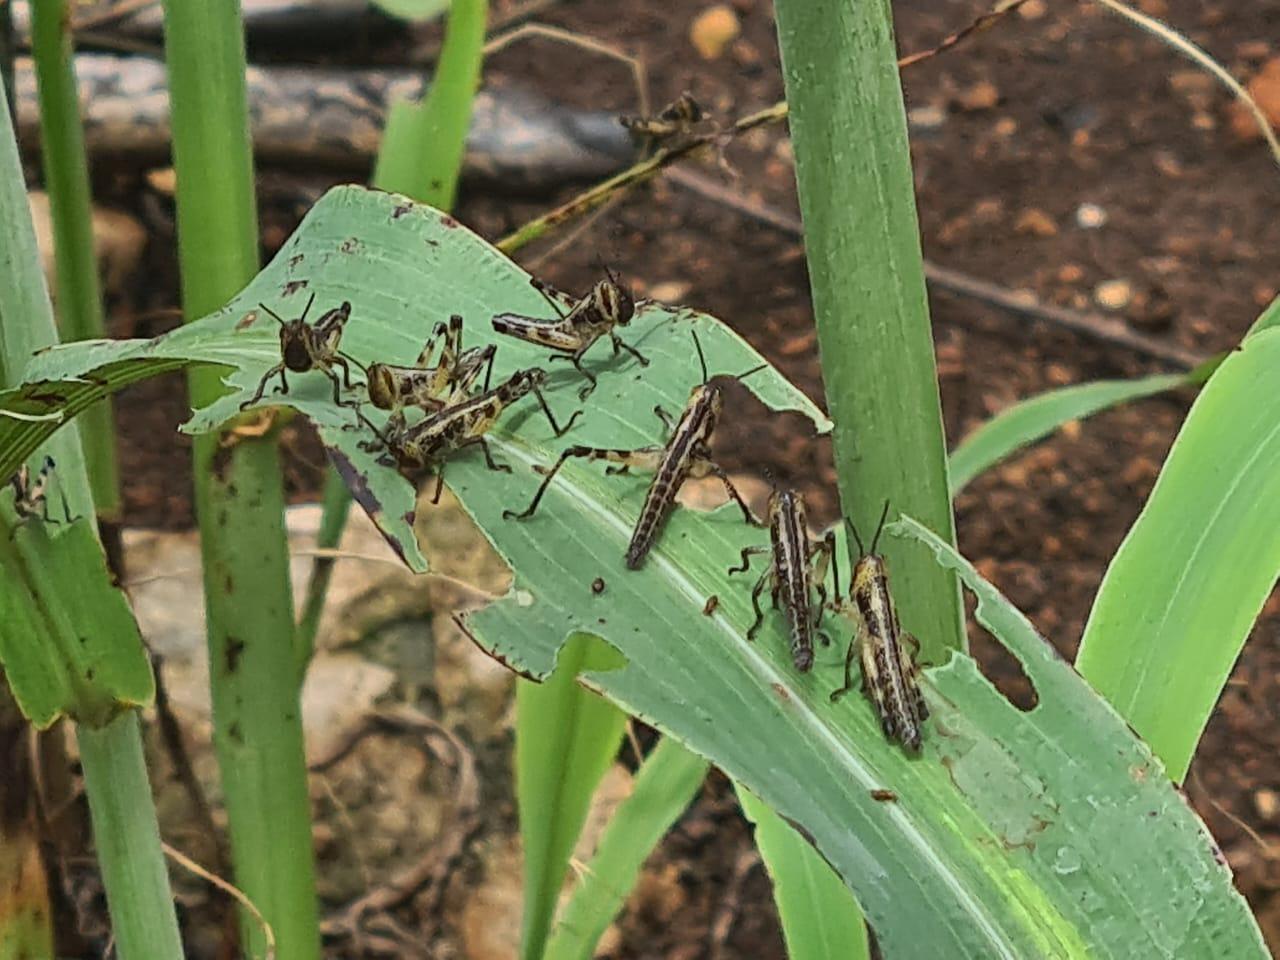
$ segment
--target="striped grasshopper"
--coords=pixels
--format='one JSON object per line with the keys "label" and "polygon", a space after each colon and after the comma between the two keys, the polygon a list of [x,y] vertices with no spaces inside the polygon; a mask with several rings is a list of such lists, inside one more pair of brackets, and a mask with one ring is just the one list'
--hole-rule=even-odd
{"label": "striped grasshopper", "polygon": [[[355,406],[357,401],[342,401],[340,391],[344,381],[348,389],[352,387],[348,362],[338,349],[344,327],[350,316],[351,304],[345,300],[339,307],[328,310],[312,325],[306,324],[306,317],[315,299],[313,292],[301,316],[287,321],[261,302],[258,306],[279,323],[281,362],[270,368],[263,376],[254,395],[240,406],[241,411],[255,405],[262,397],[271,378],[278,374],[281,382],[280,393],[289,393],[286,372],[303,373],[318,369],[325,373],[333,383],[335,404],[342,406]],[[333,366],[340,366],[343,371],[343,382],[338,377]]]}
{"label": "striped grasshopper", "polygon": [[577,410],[563,427],[557,423],[542,393],[548,375],[542,368],[519,370],[498,386],[479,395],[445,406],[419,423],[407,426],[402,421],[389,431],[380,431],[366,420],[378,437],[378,443],[361,443],[362,449],[375,450],[385,446],[387,452],[378,462],[398,466],[405,474],[416,475],[435,468],[438,482],[431,503],[437,503],[442,491],[445,459],[451,454],[472,445],[479,445],[482,449],[488,469],[511,473],[511,467],[494,461],[485,436],[508,406],[531,392],[535,395],[556,436],[563,436],[583,412]]}
{"label": "striped grasshopper", "polygon": [[[701,345],[695,333],[694,337],[704,380],[693,389],[677,423],[659,406],[653,409],[670,433],[667,443],[628,450],[595,448],[577,445],[567,448],[545,475],[528,508],[520,514],[504,509],[504,518],[523,520],[533,516],[547,488],[566,461],[573,458],[607,461],[619,465],[606,468],[606,474],[624,474],[631,468],[653,470],[655,475],[647,493],[625,556],[626,567],[636,570],[642,566],[658,534],[673,509],[676,495],[686,479],[714,476],[721,480],[730,496],[738,505],[748,523],[760,525],[722,468],[711,459],[709,443],[723,406],[722,388],[710,381]],[[739,380],[767,366],[763,364],[735,378]]]}
{"label": "striped grasshopper", "polygon": [[[764,614],[758,601],[767,581],[771,586],[773,607],[784,609],[790,630],[790,650],[795,668],[802,673],[811,670],[814,660],[814,636],[818,636],[826,646],[830,644],[829,637],[817,629],[827,600],[824,582],[828,563],[835,564],[835,536],[831,530],[821,540],[812,541],[809,536],[803,500],[794,490],[775,490],[768,503],[770,547],[746,547],[741,552],[741,566],[729,568],[729,574],[746,572],[752,555],[770,553],[770,563],[755,584],[751,596],[755,619],[747,634],[748,640],[753,640],[763,622]],[[839,576],[837,567],[834,574],[838,604]],[[815,606],[812,599],[815,590],[819,599]]]}
{"label": "striped grasshopper", "polygon": [[852,666],[855,654],[861,658],[862,688],[876,707],[885,736],[900,742],[911,752],[920,752],[923,723],[930,713],[917,682],[918,669],[914,658],[919,652],[918,642],[910,635],[902,632],[890,590],[886,561],[877,551],[878,540],[887,517],[889,505],[887,499],[869,551],[865,548],[852,521],[845,520],[861,555],[854,567],[849,591],[856,627],[845,661],[844,686],[831,693],[833,703],[853,689]]}
{"label": "striped grasshopper", "polygon": [[577,300],[534,278],[530,281],[558,314],[558,319],[540,319],[512,313],[500,314],[492,318],[493,329],[500,333],[560,352],[549,358],[567,360],[589,381],[579,392],[579,400],[585,400],[597,385],[597,377],[582,365],[581,359],[596,341],[607,335],[612,343],[614,357],[620,349],[626,350],[644,367],[650,362],[633,347],[621,340],[615,331],[615,327],[628,325],[634,314],[635,306],[631,291],[606,267],[607,278],[596,283],[589,294]]}
{"label": "striped grasshopper", "polygon": [[[389,434],[400,434],[406,426],[405,408],[413,406],[422,409],[428,416],[467,399],[482,370],[485,378],[481,393],[487,393],[496,347],[491,344],[462,351],[461,346],[463,317],[454,314],[447,324],[438,322],[413,366],[400,366],[382,363],[371,363],[366,371],[369,400],[375,408],[392,411],[382,432]],[[432,361],[437,343],[443,337],[440,356],[433,366]]]}

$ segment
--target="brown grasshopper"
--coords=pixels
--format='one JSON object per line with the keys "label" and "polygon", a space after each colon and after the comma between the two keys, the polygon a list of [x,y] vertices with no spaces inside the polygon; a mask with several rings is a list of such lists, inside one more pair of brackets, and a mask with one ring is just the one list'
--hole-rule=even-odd
{"label": "brown grasshopper", "polygon": [[[461,347],[462,317],[454,314],[447,323],[439,322],[413,366],[399,366],[382,363],[371,363],[366,372],[368,394],[373,407],[392,411],[382,432],[396,435],[405,428],[405,407],[420,407],[428,416],[467,399],[481,372],[486,375],[482,393],[489,393],[489,383],[496,347],[491,344],[463,351]],[[431,365],[437,341],[443,336],[441,354],[435,365]]]}
{"label": "brown grasshopper", "polygon": [[[900,742],[912,753],[921,749],[923,723],[930,713],[918,685],[914,655],[919,653],[918,641],[901,630],[896,609],[890,592],[886,561],[876,550],[889,508],[887,499],[869,551],[865,549],[852,521],[845,520],[861,555],[854,568],[848,596],[853,603],[856,629],[846,656],[844,686],[831,693],[833,703],[853,689],[852,666],[856,651],[861,660],[863,689],[877,709],[885,735]],[[907,650],[909,644],[915,653]]]}
{"label": "brown grasshopper", "polygon": [[469,446],[478,445],[483,449],[487,467],[494,471],[512,472],[509,465],[495,463],[485,437],[507,407],[530,392],[536,396],[557,438],[567,432],[583,411],[576,411],[563,427],[558,425],[541,392],[547,378],[546,372],[539,367],[515,372],[509,379],[483,394],[447,406],[418,423],[385,433],[374,428],[380,443],[362,443],[361,448],[369,450],[385,447],[388,452],[378,462],[398,466],[405,473],[415,475],[436,467],[437,483],[432,503],[437,503],[442,491],[445,456]]}
{"label": "brown grasshopper", "polygon": [[341,383],[333,367],[338,365],[343,369],[345,387],[352,388],[348,362],[338,349],[344,327],[350,315],[351,303],[344,301],[339,307],[328,310],[312,325],[306,324],[306,317],[315,299],[314,292],[300,317],[286,321],[263,303],[258,306],[280,323],[281,362],[269,369],[263,376],[253,397],[241,404],[241,411],[254,405],[261,399],[271,378],[278,374],[281,381],[280,393],[289,393],[286,371],[300,373],[316,370],[324,372],[333,382],[335,404],[342,406],[354,406],[356,401],[342,401],[340,393]]}
{"label": "brown grasshopper", "polygon": [[650,117],[636,116],[623,116],[619,118],[620,123],[633,134],[646,139],[652,144],[657,144],[689,132],[693,126],[703,120],[706,115],[700,104],[686,91],[655,115]]}
{"label": "brown grasshopper", "polygon": [[[795,668],[802,673],[811,670],[814,660],[814,634],[827,646],[831,640],[817,628],[827,599],[824,583],[827,565],[835,561],[835,532],[829,531],[820,541],[810,541],[803,500],[794,490],[775,491],[769,499],[768,518],[770,530],[770,547],[745,547],[741,552],[741,566],[728,569],[730,574],[747,571],[752,554],[771,553],[770,562],[754,586],[751,596],[755,619],[747,634],[749,641],[754,638],[765,618],[758,599],[767,581],[771,584],[773,606],[784,608],[790,628],[791,654]],[[839,576],[837,567],[834,578],[838,603]],[[815,589],[819,600],[816,605],[811,601]]]}
{"label": "brown grasshopper", "polygon": [[634,314],[635,306],[631,291],[606,267],[607,278],[597,282],[588,295],[578,301],[534,277],[530,281],[558,314],[558,319],[535,318],[513,313],[500,314],[491,319],[495,331],[560,352],[550,358],[568,360],[589,382],[579,393],[579,399],[586,399],[597,385],[597,377],[581,365],[582,357],[599,338],[606,335],[611,339],[615,357],[620,348],[632,354],[643,367],[650,362],[633,347],[622,341],[615,331],[615,327],[628,325]]}
{"label": "brown grasshopper", "polygon": [[[621,466],[607,467],[606,474],[623,474],[632,467],[655,471],[626,553],[626,565],[630,570],[641,567],[657,536],[673,508],[676,494],[686,479],[714,476],[721,480],[749,523],[759,523],[725,473],[711,458],[709,443],[723,406],[722,388],[710,382],[702,349],[695,332],[694,340],[702,368],[703,382],[693,389],[678,422],[674,423],[660,406],[653,408],[670,433],[668,443],[627,450],[573,446],[565,450],[545,475],[528,508],[522,513],[504,510],[504,518],[527,519],[533,515],[553,478],[568,459],[606,460]],[[740,379],[764,368],[763,364],[735,378]]]}
{"label": "brown grasshopper", "polygon": [[[69,523],[73,521],[65,491],[58,485],[65,519],[60,520],[50,516],[48,508],[48,492],[55,468],[55,463],[52,457],[46,455],[36,478],[32,481],[30,467],[24,462],[16,474],[7,482],[14,492],[13,507],[19,518],[19,525],[36,518],[53,524]],[[16,532],[16,526],[11,536]]]}

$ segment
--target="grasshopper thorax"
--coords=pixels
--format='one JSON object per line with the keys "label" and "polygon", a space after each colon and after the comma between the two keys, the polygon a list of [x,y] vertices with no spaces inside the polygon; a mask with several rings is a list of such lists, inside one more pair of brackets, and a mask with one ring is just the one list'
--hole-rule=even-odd
{"label": "grasshopper thorax", "polygon": [[541,368],[529,368],[531,369],[517,371],[504,383],[496,389],[505,403],[511,403],[531,392],[542,388],[545,384],[547,377],[546,371]]}

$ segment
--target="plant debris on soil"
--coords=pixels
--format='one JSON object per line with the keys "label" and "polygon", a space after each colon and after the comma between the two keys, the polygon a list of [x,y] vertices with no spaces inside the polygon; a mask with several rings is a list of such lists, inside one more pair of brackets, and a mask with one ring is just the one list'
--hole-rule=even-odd
{"label": "plant debris on soil", "polygon": [[[1054,304],[1105,313],[1146,334],[1202,357],[1232,347],[1278,289],[1270,252],[1280,247],[1275,198],[1280,175],[1261,144],[1232,132],[1230,98],[1211,79],[1153,39],[1090,4],[1051,5],[1032,1],[991,29],[904,73],[923,250],[935,263]],[[1150,399],[1071,426],[976,480],[956,502],[959,547],[1066,656],[1072,656],[1106,564],[1140,509],[1193,396],[1187,391]],[[600,257],[634,284],[636,293],[703,309],[729,322],[819,403],[822,395],[802,243],[793,236],[661,177],[591,219],[518,254],[518,260],[564,290],[585,291],[598,276]],[[785,956],[767,877],[752,852],[750,834],[722,777],[711,778],[700,798],[655,852],[612,951],[615,958],[767,958]],[[1280,868],[1271,848],[1280,833],[1279,604],[1274,596],[1245,649],[1198,752],[1185,789],[1217,839],[1273,946],[1280,945]],[[729,119],[772,104],[783,96],[771,3],[755,0],[720,5],[709,22],[706,0],[636,0],[630,3],[552,3],[540,19],[640,56],[648,68],[651,103],[665,104],[687,89],[712,114]],[[931,297],[944,417],[951,444],[1015,400],[1066,384],[1160,373],[1171,368],[1139,353],[1001,311],[975,300],[933,291]],[[181,529],[193,525],[188,440],[173,430],[189,410],[181,377],[131,387],[116,400],[128,524]],[[717,438],[719,461],[732,472],[771,472],[803,493],[818,524],[837,516],[830,446],[743,400],[732,406]],[[629,70],[614,61],[537,38],[498,52],[485,67],[490,83],[526,86],[556,100],[634,115],[638,103]],[[1161,0],[1142,5],[1184,31],[1238,77],[1248,78],[1275,60],[1276,4]],[[117,178],[102,196],[142,214],[153,230],[148,259],[116,306],[135,336],[154,335],[176,322],[152,314],[178,304],[169,200],[148,181]],[[748,200],[796,216],[791,148],[783,125],[754,131],[726,150],[731,179],[713,161],[698,171]],[[896,29],[901,53],[927,48],[987,10],[983,1],[899,7]],[[317,185],[298,186],[282,171],[263,171],[263,251],[273,253],[296,223]],[[493,240],[571,195],[561,196],[536,200],[465,194],[456,214]],[[303,427],[289,427],[289,490],[295,501],[317,498],[324,460]],[[990,674],[1016,689],[1015,667],[977,630],[973,649]],[[421,919],[421,929],[440,930],[438,917]]]}

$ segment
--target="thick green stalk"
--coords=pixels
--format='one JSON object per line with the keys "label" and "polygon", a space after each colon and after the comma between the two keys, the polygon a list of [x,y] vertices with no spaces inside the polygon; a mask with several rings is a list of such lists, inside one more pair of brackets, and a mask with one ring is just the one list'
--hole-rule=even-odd
{"label": "thick green stalk", "polygon": [[[158,826],[147,780],[137,719],[130,711],[99,731],[80,729],[80,746],[95,833],[120,956],[125,959],[181,957],[182,950],[159,842]],[[42,274],[13,128],[8,111],[0,111],[0,274],[6,278],[0,285],[0,386],[19,381],[30,354],[58,341],[52,310]],[[58,462],[59,481],[74,512],[83,513],[92,503],[80,448],[78,424],[74,423],[54,435],[45,448]],[[129,857],[114,856],[119,841],[129,843]],[[15,583],[5,582],[0,590],[15,590]],[[116,811],[128,811],[128,817],[115,818]],[[0,793],[13,785],[0,781]],[[9,529],[0,529],[0,537],[9,537]]]}
{"label": "thick green stalk", "polygon": [[[282,516],[284,502],[276,440],[207,436],[195,441],[196,507],[201,526],[216,746],[228,812],[236,882],[258,907],[275,932],[280,960],[319,957],[318,921],[288,564]],[[166,0],[164,5],[175,163],[178,176],[177,214],[185,316],[199,318],[224,303],[257,273],[258,245],[245,84],[243,33],[236,0]],[[193,405],[203,405],[222,392],[217,371],[196,371],[189,376]],[[246,954],[261,955],[266,947],[260,928],[246,918],[242,926]]]}
{"label": "thick green stalk", "polygon": [[[90,185],[73,60],[73,50],[65,0],[36,0],[31,7],[33,49],[39,90],[43,169],[50,202],[57,275],[57,306],[63,341],[103,337],[105,327],[93,239]],[[122,518],[113,411],[109,401],[95,405],[81,415],[81,434],[96,511],[101,519],[118,524]]]}
{"label": "thick green stalk", "polygon": [[[888,1],[849,3],[844,0],[778,0],[776,10],[818,338],[828,407],[833,420],[838,485],[845,514],[855,520],[864,542],[870,540],[884,500],[891,500],[891,515],[912,515],[949,542],[954,540],[944,440],[905,121]],[[925,661],[941,662],[949,648],[964,649],[965,636],[957,581],[920,546],[899,540],[881,544],[892,568],[894,592],[904,626],[919,638]]]}
{"label": "thick green stalk", "polygon": [[[82,725],[78,729],[78,740],[93,824],[97,855],[104,878],[115,878],[106,884],[116,948],[122,960],[180,959],[183,955],[150,792],[136,712],[127,710],[105,727],[95,730]],[[164,909],[153,913],[154,905],[164,903]]]}

